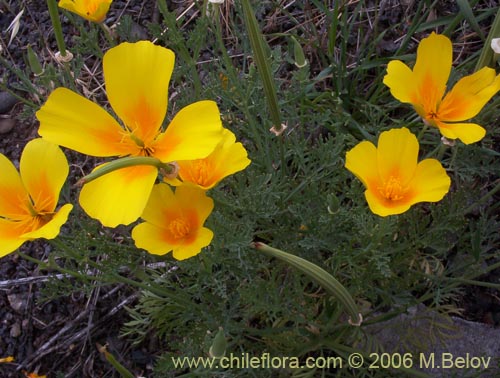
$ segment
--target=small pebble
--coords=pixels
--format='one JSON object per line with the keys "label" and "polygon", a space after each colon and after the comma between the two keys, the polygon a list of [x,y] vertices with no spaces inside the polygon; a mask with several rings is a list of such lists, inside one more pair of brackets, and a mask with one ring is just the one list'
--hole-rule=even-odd
{"label": "small pebble", "polygon": [[0,114],[4,114],[9,112],[12,108],[19,100],[8,92],[2,92],[4,91],[0,92]]}
{"label": "small pebble", "polygon": [[11,118],[0,118],[0,134],[4,134],[8,133],[13,129],[16,124],[16,120]]}
{"label": "small pebble", "polygon": [[17,322],[13,324],[10,330],[10,335],[12,338],[16,338],[20,336],[21,332],[21,327],[19,323]]}
{"label": "small pebble", "polygon": [[21,294],[11,294],[7,296],[7,298],[12,309],[16,311],[17,312],[21,312],[26,308],[27,304],[27,302],[25,296]]}

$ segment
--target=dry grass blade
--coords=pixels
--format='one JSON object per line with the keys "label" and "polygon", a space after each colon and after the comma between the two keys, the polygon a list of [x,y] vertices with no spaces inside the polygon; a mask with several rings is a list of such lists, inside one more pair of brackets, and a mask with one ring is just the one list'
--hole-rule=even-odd
{"label": "dry grass blade", "polygon": [[6,30],[6,32],[10,32],[10,38],[7,46],[8,48],[16,36],[19,30],[20,24],[20,20],[24,12],[23,8],[16,16],[10,24]]}

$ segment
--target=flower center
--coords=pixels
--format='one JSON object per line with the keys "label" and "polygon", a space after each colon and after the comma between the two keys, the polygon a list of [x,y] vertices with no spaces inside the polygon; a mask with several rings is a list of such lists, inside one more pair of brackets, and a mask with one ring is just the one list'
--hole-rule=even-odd
{"label": "flower center", "polygon": [[122,142],[125,141],[129,146],[134,148],[137,152],[133,153],[134,156],[147,156],[145,157],[153,156],[155,151],[154,148],[149,146],[132,131],[126,131],[122,140]]}
{"label": "flower center", "polygon": [[99,1],[92,0],[89,0],[85,1],[85,6],[87,10],[86,14],[89,16],[94,13],[95,13],[98,7],[98,5]]}
{"label": "flower center", "polygon": [[200,185],[204,186],[208,184],[209,182],[210,167],[206,160],[202,159],[201,159],[194,162],[193,161],[192,175],[193,181]]}
{"label": "flower center", "polygon": [[398,177],[390,176],[389,178],[382,186],[378,187],[379,193],[385,198],[391,201],[396,201],[401,200],[404,196],[406,192],[406,188],[403,187],[399,178]]}
{"label": "flower center", "polygon": [[188,222],[184,219],[182,218],[176,218],[175,220],[171,221],[167,228],[168,230],[175,239],[181,239],[188,235],[190,231],[190,226]]}

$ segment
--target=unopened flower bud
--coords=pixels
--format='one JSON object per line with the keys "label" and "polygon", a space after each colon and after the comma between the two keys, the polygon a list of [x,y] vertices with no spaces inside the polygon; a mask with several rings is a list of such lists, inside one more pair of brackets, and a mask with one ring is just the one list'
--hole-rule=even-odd
{"label": "unopened flower bud", "polygon": [[223,328],[219,326],[219,330],[214,338],[213,342],[210,348],[209,349],[209,353],[210,357],[216,358],[220,358],[224,356],[226,351],[227,346],[227,342],[225,337]]}
{"label": "unopened flower bud", "polygon": [[327,197],[327,210],[329,213],[333,215],[336,214],[340,207],[340,202],[338,198],[335,194],[328,194]]}
{"label": "unopened flower bud", "polygon": [[306,58],[302,47],[300,43],[292,36],[290,37],[291,39],[293,44],[294,50],[294,58],[295,64],[298,68],[302,68],[306,66],[307,66],[308,62]]}
{"label": "unopened flower bud", "polygon": [[29,44],[27,47],[27,57],[30,68],[32,72],[35,76],[39,76],[43,74],[44,70],[40,63],[38,58],[36,54],[33,50]]}

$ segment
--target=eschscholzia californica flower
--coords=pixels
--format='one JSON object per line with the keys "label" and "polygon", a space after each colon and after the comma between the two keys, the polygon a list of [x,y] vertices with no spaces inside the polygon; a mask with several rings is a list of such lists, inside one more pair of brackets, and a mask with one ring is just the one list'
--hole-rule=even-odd
{"label": "eschscholzia californica flower", "polygon": [[165,181],[172,185],[189,184],[193,184],[202,189],[207,190],[212,188],[216,185],[224,178],[246,168],[251,162],[247,156],[247,152],[242,144],[236,141],[236,136],[230,131],[224,128],[222,139],[212,153],[205,158],[201,159],[182,161],[177,161],[179,169],[178,174],[179,179],[171,179],[165,178]]}
{"label": "eschscholzia californica flower", "polygon": [[20,173],[4,155],[0,154],[0,257],[17,250],[24,242],[40,238],[53,239],[59,234],[61,226],[65,223],[72,208],[72,204],[66,204],[56,211],[60,191],[68,175],[69,169],[68,163],[64,154],[59,147],[40,138],[31,141],[25,146],[20,161]]}
{"label": "eschscholzia californica flower", "polygon": [[58,4],[59,7],[65,9],[74,13],[90,21],[97,23],[103,22],[113,0],[60,0]]}
{"label": "eschscholzia californica flower", "polygon": [[355,175],[366,187],[365,196],[371,211],[377,215],[384,216],[400,214],[406,211],[413,205],[420,202],[436,202],[441,200],[448,191],[451,181],[439,161],[435,159],[426,159],[417,163],[418,158],[419,144],[416,137],[406,128],[401,128],[382,132],[379,138],[377,147],[369,141],[363,141],[347,152],[345,167]]}
{"label": "eschscholzia californica flower", "polygon": [[199,253],[202,248],[209,245],[213,237],[213,232],[209,229],[202,226],[213,209],[213,200],[205,195],[205,191],[193,186],[181,185],[173,192],[169,185],[160,182],[153,189],[147,205],[141,217],[145,222],[134,227],[131,234],[136,246],[145,250],[152,254],[162,255],[172,251],[174,259],[182,260],[191,257]]}
{"label": "eschscholzia californica flower", "polygon": [[[136,43],[123,43],[107,51],[103,59],[104,81],[109,102],[115,113],[123,121],[123,127],[105,110],[93,102],[66,88],[56,88],[36,115],[40,122],[39,134],[45,139],[88,155],[101,157],[120,156],[144,156],[153,157],[165,163],[181,160],[187,160],[204,158],[213,151],[222,138],[222,125],[217,104],[212,101],[199,101],[185,107],[178,112],[163,132],[162,125],[167,108],[169,82],[174,65],[174,52],[144,40]],[[78,201],[89,216],[100,220],[104,226],[114,227],[120,224],[129,224],[139,218],[147,202],[150,193],[158,174],[158,169],[152,166],[140,165],[115,170],[84,185]]]}
{"label": "eschscholzia californica flower", "polygon": [[471,75],[461,78],[445,96],[446,86],[449,78],[452,65],[452,43],[446,36],[434,33],[420,42],[417,51],[416,63],[412,70],[402,62],[398,60],[392,61],[388,64],[387,73],[383,81],[390,89],[393,96],[401,102],[410,103],[427,124],[438,128],[443,136],[450,139],[459,139],[466,144],[477,142],[485,136],[486,130],[478,124],[463,122],[476,116],[486,104],[500,89],[500,75],[496,75],[495,70],[488,67],[483,68]]}

